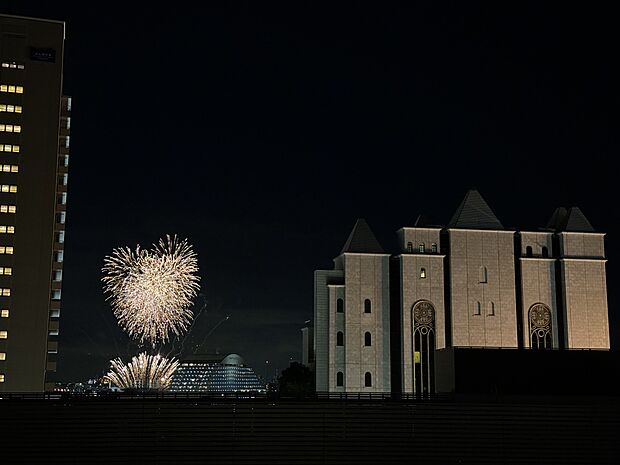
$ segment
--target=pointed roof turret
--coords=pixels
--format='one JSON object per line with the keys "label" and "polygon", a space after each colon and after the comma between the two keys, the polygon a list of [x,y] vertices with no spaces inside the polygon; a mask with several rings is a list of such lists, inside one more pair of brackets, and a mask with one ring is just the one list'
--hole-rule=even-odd
{"label": "pointed roof turret", "polygon": [[340,254],[347,252],[354,253],[379,253],[384,254],[385,252],[367,223],[364,218],[359,218],[356,222]]}
{"label": "pointed roof turret", "polygon": [[455,228],[490,229],[505,229],[501,223],[476,189],[470,189],[450,220],[448,227]]}
{"label": "pointed roof turret", "polygon": [[568,208],[564,207],[558,207],[553,214],[547,225],[547,229],[553,229],[557,231],[582,232],[596,232],[585,216],[578,207],[572,207]]}

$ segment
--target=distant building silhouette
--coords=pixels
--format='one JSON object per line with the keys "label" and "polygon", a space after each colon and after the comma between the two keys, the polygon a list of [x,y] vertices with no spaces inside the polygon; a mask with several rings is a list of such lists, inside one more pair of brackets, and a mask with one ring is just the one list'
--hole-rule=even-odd
{"label": "distant building silhouette", "polygon": [[58,21],[0,15],[0,308],[0,392],[25,392],[53,390],[57,356],[65,231],[70,130],[71,98],[62,95],[65,23]]}
{"label": "distant building silhouette", "polygon": [[398,230],[398,251],[392,255],[383,249],[365,220],[359,218],[339,255],[334,260],[334,269],[315,271],[314,343],[317,392],[399,392],[420,394],[436,392],[435,376],[443,376],[441,386],[447,386],[448,358],[443,355],[441,368],[436,366],[436,351],[460,348],[610,349],[604,246],[604,233],[596,232],[578,207],[558,208],[545,228],[535,231],[519,231],[505,228],[476,190],[470,189],[446,226],[431,225],[420,216],[413,226]]}
{"label": "distant building silhouette", "polygon": [[301,329],[302,335],[302,364],[310,369],[314,369],[314,333],[312,324],[312,320],[307,320],[305,326]]}

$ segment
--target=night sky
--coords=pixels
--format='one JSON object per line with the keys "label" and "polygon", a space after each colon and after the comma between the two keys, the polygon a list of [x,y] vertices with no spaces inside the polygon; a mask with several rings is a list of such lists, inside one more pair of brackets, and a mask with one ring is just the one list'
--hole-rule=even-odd
{"label": "night sky", "polygon": [[413,224],[420,212],[445,225],[469,188],[477,187],[506,228],[542,228],[557,206],[579,206],[596,229],[607,233],[606,244],[612,348],[620,344],[617,279],[620,244],[614,159],[619,155],[619,91],[617,15],[593,4],[545,6],[540,2],[477,6],[470,2],[374,3],[366,7],[351,3],[288,2],[267,8],[254,2],[232,2],[226,7],[198,7],[179,2],[142,9],[128,3],[2,2],[1,13],[66,20],[65,93],[73,97],[67,224],[58,380],[81,381],[105,373],[110,358],[135,354],[138,349],[117,326],[100,284],[103,257],[119,246],[149,245],[168,233],[188,238],[198,254],[203,293],[196,306],[206,305],[186,341],[185,350],[202,341],[202,351],[240,354],[262,375],[268,359],[270,376],[301,356],[301,328],[313,312],[313,270],[330,268],[358,217],[365,217],[386,249],[393,249],[396,229]]}

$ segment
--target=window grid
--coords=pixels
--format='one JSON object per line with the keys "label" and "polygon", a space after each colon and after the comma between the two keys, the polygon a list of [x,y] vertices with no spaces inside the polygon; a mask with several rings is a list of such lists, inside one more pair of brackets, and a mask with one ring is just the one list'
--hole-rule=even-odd
{"label": "window grid", "polygon": [[5,144],[0,144],[0,152],[8,152],[19,153],[20,151],[20,147],[19,145]]}
{"label": "window grid", "polygon": [[4,132],[21,133],[21,125],[5,124],[0,124],[0,132]]}
{"label": "window grid", "polygon": [[2,62],[2,68],[22,69],[22,71],[25,67],[24,64],[20,63],[12,62]]}
{"label": "window grid", "polygon": [[14,205],[6,205],[2,204],[4,205],[0,205],[0,213],[16,213],[16,206]]}
{"label": "window grid", "polygon": [[0,275],[12,275],[12,267],[0,267]]}
{"label": "window grid", "polygon": [[0,165],[1,171],[4,172],[8,172],[15,173],[19,172],[19,168],[18,165],[12,165],[2,164],[4,165]]}
{"label": "window grid", "polygon": [[23,86],[21,86],[10,84],[0,84],[0,92],[11,93],[23,94],[24,90]]}
{"label": "window grid", "polygon": [[23,107],[20,105],[0,104],[0,112],[18,113],[22,113]]}
{"label": "window grid", "polygon": [[15,232],[15,226],[7,225],[0,225],[0,234],[5,234],[3,233],[10,234],[14,234]]}

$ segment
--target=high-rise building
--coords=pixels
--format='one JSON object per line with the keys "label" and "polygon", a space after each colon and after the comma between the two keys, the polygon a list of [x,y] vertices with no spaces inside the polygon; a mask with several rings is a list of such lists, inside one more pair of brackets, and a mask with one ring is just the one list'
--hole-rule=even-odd
{"label": "high-rise building", "polygon": [[32,18],[0,15],[0,246],[0,392],[35,392],[53,388],[53,375],[56,370],[65,230],[70,131],[71,98],[63,95],[63,58],[65,31],[64,22]]}
{"label": "high-rise building", "polygon": [[[508,349],[610,349],[604,245],[604,233],[595,231],[578,207],[558,208],[545,227],[532,231],[505,228],[478,192],[470,189],[446,226],[429,225],[420,216],[413,227],[404,227],[398,231],[398,249],[391,255],[386,253],[364,220],[358,220],[332,270],[315,271],[314,341],[317,391],[330,392],[398,392],[420,394],[436,392],[435,378],[455,349],[461,355],[466,348]],[[436,366],[438,351],[442,351],[441,366]]]}

